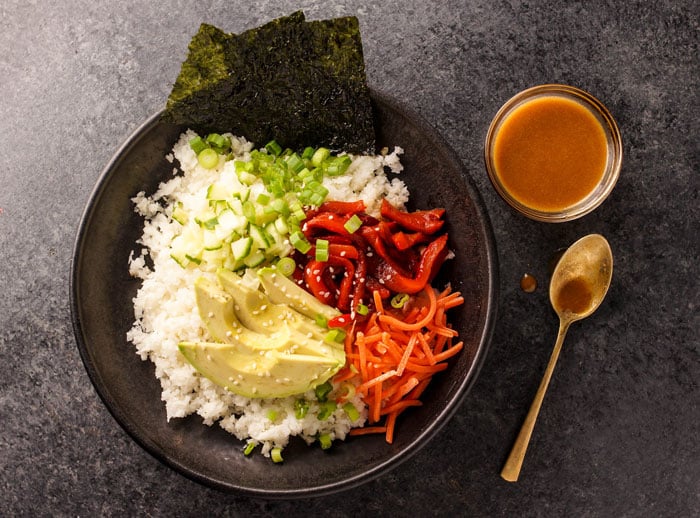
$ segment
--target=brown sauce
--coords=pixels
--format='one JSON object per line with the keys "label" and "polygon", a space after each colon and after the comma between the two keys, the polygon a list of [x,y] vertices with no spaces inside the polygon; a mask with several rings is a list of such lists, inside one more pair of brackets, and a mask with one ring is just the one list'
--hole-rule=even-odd
{"label": "brown sauce", "polygon": [[520,286],[523,291],[527,293],[531,293],[535,291],[537,287],[537,279],[533,276],[527,273],[525,273],[522,277],[520,281]]}
{"label": "brown sauce", "polygon": [[591,305],[593,296],[592,291],[588,283],[583,278],[574,278],[567,281],[558,292],[554,301],[555,306],[561,311],[569,311],[577,314],[584,313]]}
{"label": "brown sauce", "polygon": [[559,211],[574,205],[588,196],[602,179],[607,163],[607,140],[602,124],[584,107],[575,101],[554,95],[532,99],[517,107],[506,117],[496,135],[493,152],[495,172],[504,188],[514,198],[530,208],[546,212]]}

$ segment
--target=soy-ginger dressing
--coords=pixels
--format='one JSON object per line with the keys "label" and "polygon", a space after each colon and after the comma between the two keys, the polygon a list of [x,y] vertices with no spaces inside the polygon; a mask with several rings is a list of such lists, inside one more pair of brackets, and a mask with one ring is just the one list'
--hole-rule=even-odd
{"label": "soy-ginger dressing", "polygon": [[496,134],[493,155],[495,170],[504,188],[514,198],[530,208],[546,212],[556,212],[576,204],[589,195],[600,181],[605,171],[608,153],[605,132],[600,122],[585,108],[575,101],[554,95],[531,99],[515,109],[505,118]]}
{"label": "soy-ginger dressing", "polygon": [[575,314],[581,314],[590,308],[593,301],[593,297],[591,288],[587,282],[582,278],[577,277],[567,281],[559,291],[553,303],[556,309],[560,311],[568,311]]}

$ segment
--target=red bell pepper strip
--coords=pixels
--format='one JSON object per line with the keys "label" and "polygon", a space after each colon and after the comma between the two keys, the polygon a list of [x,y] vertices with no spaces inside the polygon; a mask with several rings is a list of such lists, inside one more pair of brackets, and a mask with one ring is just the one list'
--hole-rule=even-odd
{"label": "red bell pepper strip", "polygon": [[383,199],[380,210],[381,215],[387,219],[396,222],[406,229],[416,232],[422,232],[428,234],[432,234],[438,231],[444,223],[442,217],[445,212],[445,208],[439,208],[428,210],[409,212],[402,211],[393,206],[385,199]]}
{"label": "red bell pepper strip", "polygon": [[335,201],[327,201],[322,203],[318,210],[319,213],[328,212],[339,214],[350,215],[365,211],[366,207],[363,200],[358,200],[353,202]]}
{"label": "red bell pepper strip", "polygon": [[304,281],[313,295],[320,301],[329,305],[333,305],[335,297],[333,292],[328,287],[323,278],[323,272],[325,267],[325,263],[311,259],[307,264],[304,270]]}
{"label": "red bell pepper strip", "polygon": [[444,260],[448,252],[447,245],[448,234],[443,234],[430,243],[423,251],[417,269],[416,275],[413,277],[406,276],[399,272],[389,263],[385,261],[380,262],[377,269],[377,273],[384,286],[393,292],[413,294],[423,290],[426,284],[430,282]]}
{"label": "red bell pepper strip", "polygon": [[378,255],[385,261],[390,264],[392,268],[403,275],[409,275],[408,271],[400,265],[397,258],[393,256],[385,244],[381,237],[381,225],[375,226],[364,226],[360,228],[361,235]]}
{"label": "red bell pepper strip", "polygon": [[[350,308],[350,301],[355,271],[355,267],[351,261],[342,257],[334,256],[329,256],[327,261],[310,260],[307,264],[305,270],[305,280],[309,288],[316,298],[325,303],[336,307],[342,311],[348,311]],[[330,274],[329,267],[341,267],[344,271],[338,290],[337,301],[335,296],[336,289],[335,284],[332,279],[336,272]]]}
{"label": "red bell pepper strip", "polygon": [[392,244],[399,250],[403,251],[411,248],[419,244],[427,242],[431,240],[430,236],[421,232],[408,233],[401,231],[399,231],[392,234],[391,239]]}
{"label": "red bell pepper strip", "polygon": [[304,235],[308,238],[318,230],[323,230],[342,235],[350,235],[344,226],[350,216],[341,215],[328,212],[324,212],[316,215],[303,224],[302,229]]}

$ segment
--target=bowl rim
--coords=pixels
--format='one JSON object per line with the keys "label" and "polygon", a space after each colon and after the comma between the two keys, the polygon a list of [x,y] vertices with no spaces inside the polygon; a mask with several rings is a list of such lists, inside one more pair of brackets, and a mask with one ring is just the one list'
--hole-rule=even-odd
{"label": "bowl rim", "polygon": [[[494,116],[489,126],[484,142],[484,159],[487,173],[491,183],[497,192],[512,208],[529,218],[537,221],[557,223],[571,221],[582,217],[593,211],[605,201],[615,187],[621,171],[623,154],[622,139],[618,125],[607,107],[589,92],[573,86],[557,83],[547,83],[527,88],[515,94],[502,105]],[[523,203],[511,195],[502,185],[496,172],[492,151],[498,130],[508,116],[519,107],[534,99],[551,95],[558,96],[575,101],[595,117],[601,125],[605,134],[608,150],[606,168],[600,181],[594,190],[577,203],[561,210],[553,211],[544,211],[533,208]]]}
{"label": "bowl rim", "polygon": [[151,455],[185,477],[204,485],[228,492],[269,499],[290,499],[316,497],[348,490],[375,479],[409,459],[440,431],[458,410],[476,380],[485,360],[493,335],[497,316],[499,293],[499,266],[495,238],[485,204],[474,182],[460,159],[439,133],[419,115],[385,94],[369,88],[373,102],[378,102],[406,117],[431,139],[459,167],[464,185],[474,206],[484,239],[484,251],[487,268],[484,283],[487,294],[483,330],[475,350],[475,357],[451,399],[423,431],[404,447],[361,474],[309,488],[281,489],[263,489],[223,482],[196,471],[168,455],[161,446],[143,435],[137,426],[119,408],[117,403],[106,388],[106,383],[93,362],[87,338],[84,334],[78,290],[81,257],[87,236],[87,229],[114,171],[138,142],[159,124],[163,110],[154,113],[132,131],[117,149],[101,172],[91,192],[80,219],[74,241],[69,282],[70,310],[73,330],[80,356],[89,378],[98,395],[112,416],[134,441]]}

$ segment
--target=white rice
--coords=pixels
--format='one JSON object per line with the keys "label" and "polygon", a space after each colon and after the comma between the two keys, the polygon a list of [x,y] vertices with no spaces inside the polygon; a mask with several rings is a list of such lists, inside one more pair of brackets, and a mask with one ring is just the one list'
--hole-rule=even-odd
{"label": "white rice", "polygon": [[[195,132],[184,132],[166,159],[173,164],[174,158],[179,162],[181,171],[173,168],[173,178],[160,184],[156,192],[149,197],[142,191],[132,199],[137,213],[145,218],[143,233],[138,242],[141,248],[132,252],[129,261],[129,274],[144,281],[133,301],[135,321],[127,336],[142,359],[152,361],[162,388],[162,400],[165,404],[168,420],[198,414],[206,425],[218,424],[239,439],[261,445],[261,452],[268,457],[272,447],[285,447],[292,436],[299,436],[311,444],[319,433],[329,433],[333,439],[343,440],[352,427],[363,426],[367,418],[366,406],[358,395],[350,400],[360,412],[360,417],[353,423],[341,408],[325,421],[316,419],[318,406],[312,390],[303,396],[311,404],[308,412],[302,420],[295,417],[294,404],[296,397],[280,399],[250,399],[227,391],[197,373],[178,351],[178,341],[211,340],[198,314],[193,287],[194,280],[200,275],[213,276],[212,272],[180,267],[169,255],[169,245],[182,227],[170,217],[175,203],[181,203],[185,210],[197,211],[207,204],[206,188],[221,174],[233,167],[233,161],[221,162],[216,169],[206,170],[198,165],[196,156],[188,144]],[[374,156],[354,156],[346,175],[323,181],[329,191],[328,199],[346,201],[363,199],[370,213],[377,215],[382,198],[401,208],[408,199],[408,189],[398,178],[388,179],[384,168],[398,174],[402,169],[399,157],[403,150],[396,147],[393,152]],[[253,144],[229,134],[236,160],[248,160]],[[270,410],[276,413],[274,421],[269,420]]]}

